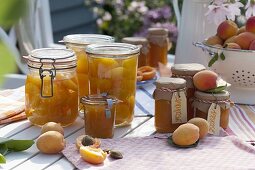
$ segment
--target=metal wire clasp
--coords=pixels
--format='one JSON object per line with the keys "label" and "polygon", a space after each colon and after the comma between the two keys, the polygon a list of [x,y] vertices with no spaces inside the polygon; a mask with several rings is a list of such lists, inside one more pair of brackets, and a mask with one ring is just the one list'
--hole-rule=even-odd
{"label": "metal wire clasp", "polygon": [[[54,63],[55,63],[55,59],[43,58],[41,58],[40,61],[42,63],[39,69],[39,73],[41,81],[41,89],[40,91],[41,97],[45,98],[49,98],[53,96],[53,81],[56,76],[56,69]],[[44,65],[42,61],[43,60],[52,60],[52,68],[50,68],[44,69],[43,66]],[[50,78],[50,95],[49,93],[48,95],[49,91],[44,89],[47,89],[47,83],[44,78],[47,76],[48,74]]]}

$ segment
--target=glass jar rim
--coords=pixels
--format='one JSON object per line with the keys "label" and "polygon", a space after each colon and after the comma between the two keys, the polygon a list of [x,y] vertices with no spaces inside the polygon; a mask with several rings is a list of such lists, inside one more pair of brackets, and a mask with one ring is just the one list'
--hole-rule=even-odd
{"label": "glass jar rim", "polygon": [[74,44],[79,45],[87,45],[95,43],[101,43],[110,42],[114,42],[114,37],[106,35],[98,34],[69,34],[71,35],[67,35],[63,37],[63,42],[66,43]]}
{"label": "glass jar rim", "polygon": [[105,95],[96,94],[94,95],[90,95],[84,96],[80,98],[80,103],[84,104],[95,105],[106,105],[108,104],[107,99],[110,99],[114,105],[115,104],[119,102],[119,101],[116,97],[108,95],[104,96]]}
{"label": "glass jar rim", "polygon": [[98,55],[99,55],[98,57],[107,55],[110,56],[115,56],[126,55],[139,54],[140,50],[141,47],[139,46],[134,45],[126,43],[110,43],[106,44],[92,44],[87,46],[86,51],[87,54]]}
{"label": "glass jar rim", "polygon": [[60,48],[42,48],[38,49],[32,50],[28,56],[24,56],[23,58],[27,61],[28,66],[34,68],[41,68],[43,64],[54,64],[54,66],[57,69],[71,68],[76,67],[77,63],[76,65],[77,58],[72,50]]}

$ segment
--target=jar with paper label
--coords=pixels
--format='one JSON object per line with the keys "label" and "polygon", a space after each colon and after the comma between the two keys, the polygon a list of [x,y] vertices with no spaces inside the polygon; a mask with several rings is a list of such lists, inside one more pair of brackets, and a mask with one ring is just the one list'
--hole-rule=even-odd
{"label": "jar with paper label", "polygon": [[122,39],[123,44],[124,43],[127,43],[135,45],[139,45],[141,46],[140,50],[140,54],[138,58],[138,67],[140,67],[148,65],[149,51],[149,44],[147,39],[143,37],[126,37]]}
{"label": "jar with paper label", "polygon": [[89,84],[90,94],[99,94],[106,93],[115,97],[122,102],[117,104],[116,109],[116,120],[115,122],[116,126],[120,126],[129,125],[133,119],[134,115],[135,98],[136,88],[137,62],[138,57],[140,49],[139,47],[131,44],[121,43],[109,43],[107,44],[97,44],[89,45],[86,50],[88,55],[89,69]]}
{"label": "jar with paper label", "polygon": [[78,115],[78,85],[76,73],[76,63],[77,61],[73,51],[65,49],[48,48],[39,49],[33,50],[29,56],[25,57],[27,61],[28,66],[29,70],[26,81],[25,86],[25,112],[28,119],[32,124],[36,125],[41,126],[48,122],[54,122],[59,123],[63,126],[67,126],[73,123],[76,119]]}
{"label": "jar with paper label", "polygon": [[66,45],[66,47],[74,51],[77,57],[77,68],[76,70],[78,79],[79,87],[79,97],[81,97],[89,94],[88,79],[88,63],[87,56],[85,50],[86,46],[90,44],[106,43],[113,42],[114,42],[114,38],[110,36],[103,35],[97,34],[71,34],[73,35],[68,35],[63,38],[63,41]]}
{"label": "jar with paper label", "polygon": [[149,28],[148,31],[148,39],[150,47],[150,53],[148,61],[149,66],[155,67],[156,68],[158,67],[158,63],[162,63],[162,64],[166,65],[168,61],[167,60],[167,56],[170,45],[168,37],[168,30],[163,28]]}
{"label": "jar with paper label", "polygon": [[195,90],[195,88],[193,82],[193,76],[197,73],[201,71],[206,69],[203,65],[195,63],[190,63],[186,64],[176,64],[171,67],[172,75],[172,77],[176,77],[185,79],[186,80],[187,96],[187,119],[189,120],[193,118],[194,116],[194,110],[192,106]]}
{"label": "jar with paper label", "polygon": [[116,112],[116,105],[118,101],[115,97],[104,95],[89,95],[81,98],[80,101],[83,106],[84,111],[85,130],[85,134],[89,135],[95,138],[112,138],[114,134],[114,127]]}
{"label": "jar with paper label", "polygon": [[160,77],[156,82],[156,88],[153,94],[153,96],[155,100],[155,127],[157,132],[162,133],[171,133],[182,124],[187,122],[187,110],[186,89],[186,82],[183,78],[178,78]]}
{"label": "jar with paper label", "polygon": [[195,95],[194,101],[193,103],[195,114],[196,117],[200,117],[205,119],[208,121],[209,125],[209,133],[214,134],[218,134],[221,126],[224,130],[228,127],[229,119],[230,105],[231,107],[230,95],[228,91],[223,91],[219,93],[208,93],[197,91],[196,90]]}

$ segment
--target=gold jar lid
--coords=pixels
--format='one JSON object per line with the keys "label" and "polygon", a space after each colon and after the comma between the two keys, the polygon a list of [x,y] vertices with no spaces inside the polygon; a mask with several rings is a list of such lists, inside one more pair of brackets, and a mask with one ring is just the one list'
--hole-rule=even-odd
{"label": "gold jar lid", "polygon": [[182,89],[186,87],[186,80],[181,78],[175,78],[165,77],[161,77],[154,83],[156,84],[156,88],[165,88],[173,90]]}
{"label": "gold jar lid", "polygon": [[194,95],[195,97],[196,98],[200,100],[209,101],[224,101],[229,100],[230,96],[230,93],[229,92],[224,90],[225,91],[223,91],[220,93],[207,93],[199,91],[196,91]]}
{"label": "gold jar lid", "polygon": [[124,43],[127,43],[135,45],[148,45],[148,40],[146,38],[142,37],[126,37],[122,39],[123,44]]}
{"label": "gold jar lid", "polygon": [[149,37],[150,35],[161,36],[167,36],[168,34],[168,30],[164,28],[149,28],[148,31]]}
{"label": "gold jar lid", "polygon": [[174,64],[171,68],[171,70],[174,75],[187,76],[193,76],[198,72],[206,69],[203,65],[196,63],[188,63],[186,64]]}

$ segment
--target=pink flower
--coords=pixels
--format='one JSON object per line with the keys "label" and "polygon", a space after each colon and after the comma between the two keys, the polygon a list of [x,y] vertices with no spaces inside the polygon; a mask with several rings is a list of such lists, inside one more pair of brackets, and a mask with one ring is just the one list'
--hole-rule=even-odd
{"label": "pink flower", "polygon": [[210,22],[213,22],[218,25],[219,24],[225,20],[228,15],[230,15],[230,13],[227,7],[226,8],[226,4],[220,3],[223,1],[218,0],[217,3],[218,4],[213,4],[208,6],[209,9],[206,14],[205,14]]}
{"label": "pink flower", "polygon": [[245,13],[246,17],[247,18],[248,18],[255,15],[255,1],[253,0],[248,0],[248,1],[245,7],[246,11]]}
{"label": "pink flower", "polygon": [[240,2],[238,1],[240,0],[235,0],[234,2],[230,3],[229,2],[228,9],[230,11],[228,15],[227,16],[228,19],[235,20],[235,16],[237,16],[241,15],[241,11],[240,8],[245,6]]}

